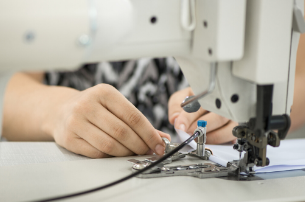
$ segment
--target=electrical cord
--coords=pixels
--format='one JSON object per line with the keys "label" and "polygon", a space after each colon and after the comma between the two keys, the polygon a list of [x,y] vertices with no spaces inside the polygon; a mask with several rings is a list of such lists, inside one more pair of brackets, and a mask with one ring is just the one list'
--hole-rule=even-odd
{"label": "electrical cord", "polygon": [[154,167],[168,158],[177,152],[196,138],[200,135],[198,131],[192,135],[192,136],[182,143],[177,147],[168,153],[166,154],[158,160],[150,165],[142,169],[127,176],[115,181],[105,185],[95,188],[80,192],[66,195],[62,196],[55,197],[37,200],[35,201],[38,202],[46,202],[69,198],[78,196],[90,193],[108,188],[118,184],[134,177]]}

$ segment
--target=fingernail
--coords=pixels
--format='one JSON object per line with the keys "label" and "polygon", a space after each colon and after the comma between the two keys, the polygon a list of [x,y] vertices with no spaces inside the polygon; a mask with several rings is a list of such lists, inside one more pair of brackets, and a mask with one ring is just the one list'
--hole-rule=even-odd
{"label": "fingernail", "polygon": [[185,131],[185,125],[184,124],[180,124],[178,129],[181,129],[179,130]]}
{"label": "fingernail", "polygon": [[171,118],[176,117],[175,120],[179,115],[181,113],[177,112],[173,114],[172,114]]}
{"label": "fingernail", "polygon": [[165,150],[165,147],[162,145],[158,144],[155,148],[155,153],[157,153],[159,155],[163,155]]}

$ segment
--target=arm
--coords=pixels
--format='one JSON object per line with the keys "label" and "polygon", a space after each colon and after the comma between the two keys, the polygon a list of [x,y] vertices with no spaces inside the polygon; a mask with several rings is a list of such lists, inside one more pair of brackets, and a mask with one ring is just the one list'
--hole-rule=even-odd
{"label": "arm", "polygon": [[44,73],[17,73],[12,78],[8,84],[4,101],[3,136],[9,140],[16,141],[49,141],[53,139],[45,124],[47,119],[51,118],[49,112],[53,112],[57,111],[56,106],[59,106],[59,103],[78,92],[75,89],[60,87],[59,88],[46,86],[42,84],[43,77]]}
{"label": "arm", "polygon": [[9,82],[5,96],[3,132],[5,138],[11,140],[44,141],[53,139],[60,145],[73,152],[94,158],[113,156],[125,156],[134,154],[144,154],[151,150],[159,154],[164,153],[164,145],[160,136],[171,138],[167,135],[154,129],[147,119],[122,95],[115,89],[111,86],[104,84],[97,85],[84,91],[79,91],[69,88],[63,87],[47,86],[40,83],[42,79],[42,74],[38,75],[18,73]]}
{"label": "arm", "polygon": [[296,69],[295,80],[294,97],[292,109],[291,114],[291,122],[292,120],[290,131],[293,131],[304,125],[305,121],[305,111],[304,107],[305,99],[305,36],[303,33],[300,38],[300,40],[297,54]]}

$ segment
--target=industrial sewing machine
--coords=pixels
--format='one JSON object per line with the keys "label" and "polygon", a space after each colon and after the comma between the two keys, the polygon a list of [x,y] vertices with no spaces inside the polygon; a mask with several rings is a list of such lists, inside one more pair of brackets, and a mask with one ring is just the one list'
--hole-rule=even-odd
{"label": "industrial sewing machine", "polygon": [[[27,0],[0,1],[0,36],[1,40],[0,55],[1,104],[2,104],[5,85],[13,72],[22,70],[73,69],[84,63],[130,59],[142,57],[155,57],[174,56],[191,86],[196,96],[187,98],[181,105],[187,112],[194,112],[201,106],[207,110],[211,111],[240,123],[232,132],[239,139],[233,148],[246,154],[235,165],[240,172],[252,173],[252,166],[267,166],[270,161],[266,156],[267,144],[276,147],[280,145],[280,140],[284,139],[290,127],[290,113],[293,100],[294,80],[296,61],[296,53],[300,34],[305,31],[303,16],[304,2],[299,0],[152,0]],[[207,158],[209,153],[201,146],[201,157]],[[198,165],[197,168],[212,169],[206,165]],[[223,171],[223,168],[214,168]]]}

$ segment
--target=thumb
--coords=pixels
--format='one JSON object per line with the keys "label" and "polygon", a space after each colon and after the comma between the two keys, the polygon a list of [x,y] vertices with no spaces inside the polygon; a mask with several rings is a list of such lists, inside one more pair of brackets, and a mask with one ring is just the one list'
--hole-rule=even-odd
{"label": "thumb", "polygon": [[187,114],[185,112],[181,112],[175,120],[174,125],[175,128],[183,131],[186,132],[190,125],[189,121],[187,117]]}
{"label": "thumb", "polygon": [[174,121],[183,110],[181,107],[181,104],[186,97],[194,94],[193,93],[191,89],[192,88],[187,88],[176,92],[172,95],[171,96],[168,102],[168,118],[170,123],[173,124],[174,124]]}
{"label": "thumb", "polygon": [[[160,136],[162,139],[162,137],[167,138],[170,142],[171,140],[171,136],[168,134],[163,132],[156,129],[156,130]],[[149,149],[146,154],[147,155],[151,155],[155,152],[153,150]],[[165,147],[165,144],[164,145]]]}
{"label": "thumb", "polygon": [[[174,124],[175,128],[186,132],[189,133],[193,133],[196,128],[196,124],[195,125],[192,123],[196,123],[197,121],[199,118],[200,117],[207,112],[207,111],[202,108],[201,108],[196,112],[192,113],[188,113],[184,111],[182,111],[176,119]],[[194,125],[195,127],[195,128],[193,127]]]}

